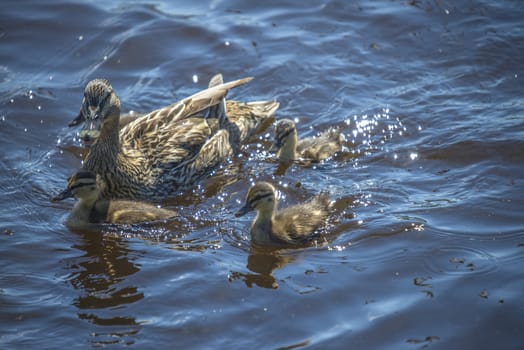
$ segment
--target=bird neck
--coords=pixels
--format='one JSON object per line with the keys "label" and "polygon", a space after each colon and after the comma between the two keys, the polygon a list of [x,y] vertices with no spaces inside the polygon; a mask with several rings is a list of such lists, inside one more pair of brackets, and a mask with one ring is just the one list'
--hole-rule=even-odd
{"label": "bird neck", "polygon": [[276,205],[275,201],[272,206],[270,204],[257,208],[257,214],[251,228],[251,236],[252,242],[262,245],[266,245],[271,244],[272,240],[271,238],[273,234],[273,221],[275,213]]}
{"label": "bird neck", "polygon": [[298,140],[296,131],[295,133],[294,131],[293,133],[289,135],[278,152],[277,157],[281,160],[293,160],[297,159],[296,148]]}
{"label": "bird neck", "polygon": [[87,224],[91,221],[89,220],[91,212],[95,205],[98,197],[98,192],[94,192],[94,193],[84,197],[78,199],[73,208],[67,221],[68,224],[74,226],[79,226]]}
{"label": "bird neck", "polygon": [[91,148],[85,162],[85,168],[103,176],[104,174],[117,166],[118,155],[120,150],[119,129],[119,111],[111,111],[112,114],[107,116],[104,121],[101,128],[100,135]]}

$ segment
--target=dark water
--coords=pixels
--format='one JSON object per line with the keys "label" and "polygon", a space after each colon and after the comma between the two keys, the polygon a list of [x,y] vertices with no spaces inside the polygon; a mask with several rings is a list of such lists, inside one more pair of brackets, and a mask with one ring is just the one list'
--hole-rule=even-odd
{"label": "dark water", "polygon": [[[520,1],[366,1],[288,2],[199,1],[172,3],[155,1],[59,2],[49,1],[4,1],[0,15],[0,223],[0,349],[113,348],[175,348],[452,349],[524,349],[524,166],[524,4]],[[78,111],[85,83],[96,76],[109,78],[123,102],[123,110],[145,112],[171,103],[205,87],[210,76],[219,71],[229,80],[254,75],[252,83],[234,90],[229,97],[243,101],[275,99],[282,103],[276,118],[296,118],[300,135],[312,135],[333,125],[342,127],[349,142],[344,154],[314,168],[290,167],[284,175],[274,175],[277,167],[266,152],[272,125],[246,144],[243,155],[192,191],[164,202],[183,213],[183,218],[167,224],[105,229],[89,233],[71,232],[62,224],[73,202],[51,204],[48,198],[64,187],[66,178],[80,165],[78,141],[66,124]],[[325,246],[275,252],[250,250],[248,225],[253,216],[237,219],[232,214],[239,207],[251,180],[269,179],[280,186],[284,207],[329,189],[337,208]]]}

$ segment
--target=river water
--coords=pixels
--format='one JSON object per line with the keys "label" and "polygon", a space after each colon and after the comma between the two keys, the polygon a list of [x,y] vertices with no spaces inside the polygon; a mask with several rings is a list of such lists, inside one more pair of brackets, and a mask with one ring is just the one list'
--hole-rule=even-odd
{"label": "river water", "polygon": [[[520,1],[290,1],[245,2],[241,1],[41,1],[4,1],[0,15],[0,259],[0,349],[174,348],[239,349],[257,348],[360,349],[524,349],[524,196],[524,4]],[[348,141],[344,151],[329,161],[310,167],[295,165],[281,170],[267,151],[274,126],[269,123],[243,147],[242,154],[194,188],[161,203],[180,212],[182,217],[167,223],[103,228],[95,232],[72,232],[63,223],[74,202],[51,203],[49,199],[65,186],[67,177],[79,167],[83,152],[75,132],[66,125],[79,111],[84,86],[91,78],[108,77],[121,99],[123,111],[146,112],[169,104],[205,88],[210,77],[219,71],[227,81],[253,75],[254,81],[231,92],[229,98],[244,101],[277,99],[281,105],[274,118],[295,118],[300,136],[311,136],[331,126],[340,126]],[[248,229],[253,215],[234,218],[252,181],[259,179],[271,181],[280,189],[280,206],[292,205],[326,189],[335,202],[335,212],[319,246],[278,251],[251,249]]]}

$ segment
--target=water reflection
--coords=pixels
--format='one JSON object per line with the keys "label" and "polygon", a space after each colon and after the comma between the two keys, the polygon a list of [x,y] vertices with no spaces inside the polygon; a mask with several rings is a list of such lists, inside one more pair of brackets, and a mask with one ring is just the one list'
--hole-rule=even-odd
{"label": "water reflection", "polygon": [[254,273],[232,272],[229,277],[230,281],[241,280],[250,288],[254,285],[264,288],[273,289],[277,289],[279,286],[277,279],[273,275],[273,271],[281,268],[294,261],[295,257],[289,254],[285,254],[285,250],[273,248],[259,247],[252,245],[247,260],[247,268]]}
{"label": "water reflection", "polygon": [[72,247],[77,248],[85,253],[81,256],[73,259],[70,267],[72,271],[69,280],[72,286],[81,293],[72,303],[79,309],[78,316],[81,320],[86,320],[97,326],[124,326],[92,333],[91,336],[97,337],[96,344],[112,343],[116,340],[137,333],[139,324],[133,316],[125,315],[125,305],[130,305],[144,298],[144,293],[140,291],[138,287],[130,284],[129,276],[136,274],[140,269],[139,265],[133,262],[138,256],[130,256],[137,253],[128,248],[124,240],[118,237],[108,236],[101,232],[77,232],[82,241]]}

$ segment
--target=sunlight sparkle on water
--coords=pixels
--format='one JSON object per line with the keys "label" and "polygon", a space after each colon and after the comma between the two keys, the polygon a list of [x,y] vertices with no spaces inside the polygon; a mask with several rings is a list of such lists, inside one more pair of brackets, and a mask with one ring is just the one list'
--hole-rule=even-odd
{"label": "sunlight sparkle on water", "polygon": [[410,154],[410,158],[411,160],[415,160],[418,156],[418,154],[413,152],[411,153]]}
{"label": "sunlight sparkle on water", "polygon": [[198,83],[198,77],[195,73],[192,78],[192,79],[194,83]]}
{"label": "sunlight sparkle on water", "polygon": [[337,245],[333,246],[328,246],[328,251],[336,251],[341,252],[339,251],[343,251],[347,248],[345,246]]}

